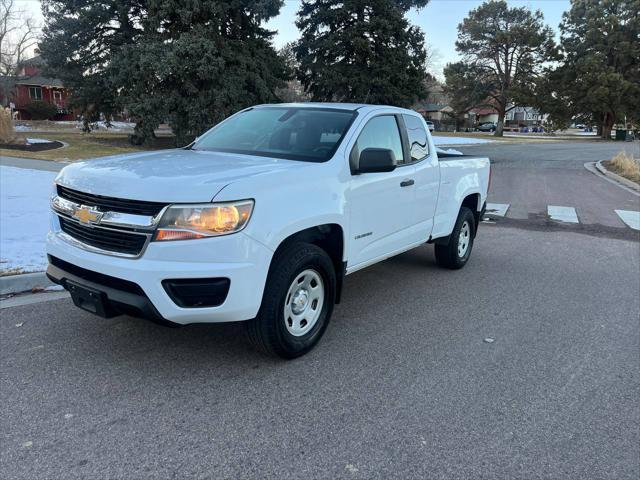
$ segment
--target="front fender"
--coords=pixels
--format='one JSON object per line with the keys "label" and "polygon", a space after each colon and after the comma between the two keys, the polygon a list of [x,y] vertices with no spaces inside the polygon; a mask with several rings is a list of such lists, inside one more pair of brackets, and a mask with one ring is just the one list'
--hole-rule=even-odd
{"label": "front fender", "polygon": [[311,164],[306,168],[301,168],[276,178],[269,176],[257,177],[229,185],[216,196],[215,201],[230,201],[253,197],[255,204],[251,219],[244,230],[245,233],[274,252],[284,239],[302,230],[324,224],[338,224],[346,233],[344,197],[343,185],[329,163],[323,164]]}

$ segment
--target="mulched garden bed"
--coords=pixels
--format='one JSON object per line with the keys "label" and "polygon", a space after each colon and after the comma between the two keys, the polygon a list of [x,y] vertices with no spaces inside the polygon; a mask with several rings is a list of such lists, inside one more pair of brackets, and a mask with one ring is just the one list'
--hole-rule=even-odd
{"label": "mulched garden bed", "polygon": [[64,146],[64,144],[58,141],[53,141],[45,143],[23,144],[0,144],[0,149],[4,149],[24,151],[29,152],[38,152],[60,148]]}

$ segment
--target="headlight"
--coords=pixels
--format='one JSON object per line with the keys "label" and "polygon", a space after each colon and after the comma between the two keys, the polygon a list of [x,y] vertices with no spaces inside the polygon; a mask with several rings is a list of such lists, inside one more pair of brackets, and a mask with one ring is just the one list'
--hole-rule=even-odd
{"label": "headlight", "polygon": [[251,215],[254,203],[252,199],[237,202],[201,204],[195,205],[180,205],[169,207],[162,216],[155,235],[154,240],[159,241],[193,239],[230,234],[242,230],[246,225]]}

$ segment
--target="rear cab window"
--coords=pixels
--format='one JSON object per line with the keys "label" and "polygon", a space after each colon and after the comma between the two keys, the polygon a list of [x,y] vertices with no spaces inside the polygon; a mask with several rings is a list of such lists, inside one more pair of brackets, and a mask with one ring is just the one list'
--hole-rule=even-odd
{"label": "rear cab window", "polygon": [[410,153],[411,157],[411,162],[419,162],[429,155],[429,148],[428,139],[424,124],[420,118],[412,115],[403,114],[403,118],[406,128]]}

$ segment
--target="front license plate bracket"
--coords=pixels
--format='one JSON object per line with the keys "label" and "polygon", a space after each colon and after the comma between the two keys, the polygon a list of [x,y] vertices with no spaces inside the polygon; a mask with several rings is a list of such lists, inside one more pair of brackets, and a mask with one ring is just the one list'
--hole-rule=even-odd
{"label": "front license plate bracket", "polygon": [[66,289],[70,292],[72,300],[77,307],[94,314],[106,318],[110,318],[117,315],[117,313],[109,304],[106,294],[100,291],[77,283],[66,279],[65,285]]}

